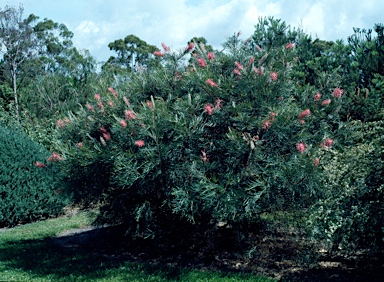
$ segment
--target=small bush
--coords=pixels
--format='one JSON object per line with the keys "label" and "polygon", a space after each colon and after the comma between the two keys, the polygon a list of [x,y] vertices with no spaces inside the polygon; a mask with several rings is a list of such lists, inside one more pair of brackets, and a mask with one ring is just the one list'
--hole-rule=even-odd
{"label": "small bush", "polygon": [[28,136],[19,131],[5,128],[0,125],[0,226],[13,226],[17,224],[29,222],[55,216],[60,215],[65,204],[64,197],[60,196],[61,191],[60,184],[60,173],[55,165],[46,161],[49,157],[49,153],[45,148],[29,139]]}

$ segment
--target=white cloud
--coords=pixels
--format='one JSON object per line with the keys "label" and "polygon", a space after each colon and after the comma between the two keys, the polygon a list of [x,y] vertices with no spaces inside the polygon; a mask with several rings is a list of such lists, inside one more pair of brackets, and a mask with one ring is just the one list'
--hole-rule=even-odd
{"label": "white cloud", "polygon": [[[99,60],[107,60],[109,56],[114,55],[109,50],[107,44],[117,39],[123,38],[132,33],[150,44],[160,46],[162,41],[174,49],[184,48],[188,40],[195,36],[204,36],[210,44],[218,48],[228,37],[241,30],[244,39],[252,35],[260,17],[272,16],[285,22],[292,27],[300,27],[307,33],[325,40],[345,39],[353,33],[353,27],[372,28],[375,23],[383,22],[382,15],[384,8],[384,1],[380,0],[234,0],[132,0],[128,1],[124,0],[107,1],[103,0],[85,0],[79,1],[73,0],[61,1],[39,0],[24,0],[25,15],[33,13],[41,18],[49,18],[57,22],[66,24],[70,30],[74,31],[74,39],[75,47],[88,49]],[[6,0],[6,4],[18,6],[20,0]]]}

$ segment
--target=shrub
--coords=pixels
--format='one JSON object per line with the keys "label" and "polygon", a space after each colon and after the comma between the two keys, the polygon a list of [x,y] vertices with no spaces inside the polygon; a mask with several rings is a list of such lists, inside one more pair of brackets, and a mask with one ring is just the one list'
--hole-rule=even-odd
{"label": "shrub", "polygon": [[[324,140],[338,131],[338,112],[343,98],[333,98],[332,91],[336,86],[329,78],[326,93],[322,93],[322,100],[314,100],[316,89],[307,87],[297,94],[294,82],[290,76],[291,66],[296,55],[295,50],[281,46],[265,51],[254,51],[234,35],[227,41],[225,51],[209,55],[202,44],[196,47],[187,65],[183,65],[191,47],[176,53],[165,52],[161,66],[132,74],[120,88],[125,88],[125,93],[111,89],[101,91],[78,113],[58,122],[64,152],[68,159],[62,164],[69,178],[85,175],[76,187],[71,180],[72,190],[93,192],[78,192],[81,196],[102,202],[99,222],[126,224],[131,230],[146,236],[154,235],[164,225],[175,218],[187,220],[196,224],[224,222],[234,224],[257,219],[260,212],[285,209],[299,209],[310,206],[322,195],[319,179],[322,173],[314,163],[317,152]],[[320,103],[326,98],[333,103],[324,105]]]}
{"label": "shrub", "polygon": [[56,216],[62,213],[62,209],[65,204],[65,199],[60,195],[60,174],[57,167],[46,161],[50,153],[45,148],[29,139],[26,135],[18,131],[5,128],[0,125],[0,226],[12,226],[19,224]]}
{"label": "shrub", "polygon": [[383,208],[384,194],[382,180],[384,176],[384,163],[383,138],[384,131],[383,121],[364,123],[360,121],[354,121],[349,124],[346,130],[349,134],[350,140],[354,145],[347,146],[341,150],[328,150],[324,167],[325,174],[322,185],[328,196],[311,208],[310,226],[313,234],[318,238],[327,239],[335,249],[339,249],[349,252],[364,249],[376,253],[384,251],[384,213]]}

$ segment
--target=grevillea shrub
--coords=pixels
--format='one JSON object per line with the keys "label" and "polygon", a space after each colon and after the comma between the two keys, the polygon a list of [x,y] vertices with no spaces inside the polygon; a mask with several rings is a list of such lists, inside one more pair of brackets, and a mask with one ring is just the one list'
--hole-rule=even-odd
{"label": "grevillea shrub", "polygon": [[60,181],[60,175],[58,169],[53,163],[62,158],[56,153],[52,155],[42,146],[33,141],[26,135],[20,131],[8,129],[0,126],[0,226],[13,226],[19,224],[56,216],[61,214],[66,201],[61,194]]}
{"label": "grevillea shrub", "polygon": [[331,93],[339,86],[330,79],[323,86],[328,90],[321,93],[309,86],[297,93],[290,72],[297,56],[294,46],[281,46],[264,51],[259,47],[251,48],[249,44],[234,36],[225,43],[223,52],[207,52],[203,45],[189,44],[187,48],[178,52],[167,50],[161,51],[162,61],[161,66],[138,71],[113,88],[102,89],[86,104],[82,110],[57,124],[66,160],[62,162],[70,181],[71,189],[89,202],[96,201],[101,205],[100,222],[128,225],[129,230],[148,236],[153,235],[165,224],[173,219],[188,220],[196,224],[225,222],[233,224],[257,219],[262,211],[306,208],[323,195],[319,185],[322,173],[318,166],[320,147],[337,146],[338,110],[342,105],[343,95],[336,97]]}

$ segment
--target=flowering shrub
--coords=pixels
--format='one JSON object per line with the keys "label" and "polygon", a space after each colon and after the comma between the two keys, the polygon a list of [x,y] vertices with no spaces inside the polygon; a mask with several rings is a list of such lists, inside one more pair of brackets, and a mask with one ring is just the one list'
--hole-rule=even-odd
{"label": "flowering shrub", "polygon": [[[320,160],[318,154],[325,136],[333,136],[338,119],[337,108],[342,104],[342,97],[327,107],[313,97],[319,91],[309,87],[297,94],[290,72],[296,54],[292,44],[285,45],[265,51],[260,48],[254,50],[235,36],[229,39],[223,52],[206,52],[203,46],[191,43],[180,53],[169,50],[163,54],[163,66],[132,74],[125,84],[116,85],[117,90],[122,87],[125,91],[102,91],[79,112],[69,118],[70,122],[62,126],[58,126],[66,158],[63,162],[73,191],[78,198],[101,202],[100,222],[124,223],[139,234],[150,236],[157,232],[161,225],[175,217],[197,223],[208,222],[214,223],[221,222],[233,223],[256,219],[261,211],[307,207],[323,194],[318,184],[322,173],[318,166]],[[332,96],[335,85],[329,84],[329,93],[322,93],[323,98],[336,99]],[[185,55],[194,50],[188,65],[183,65]]]}

